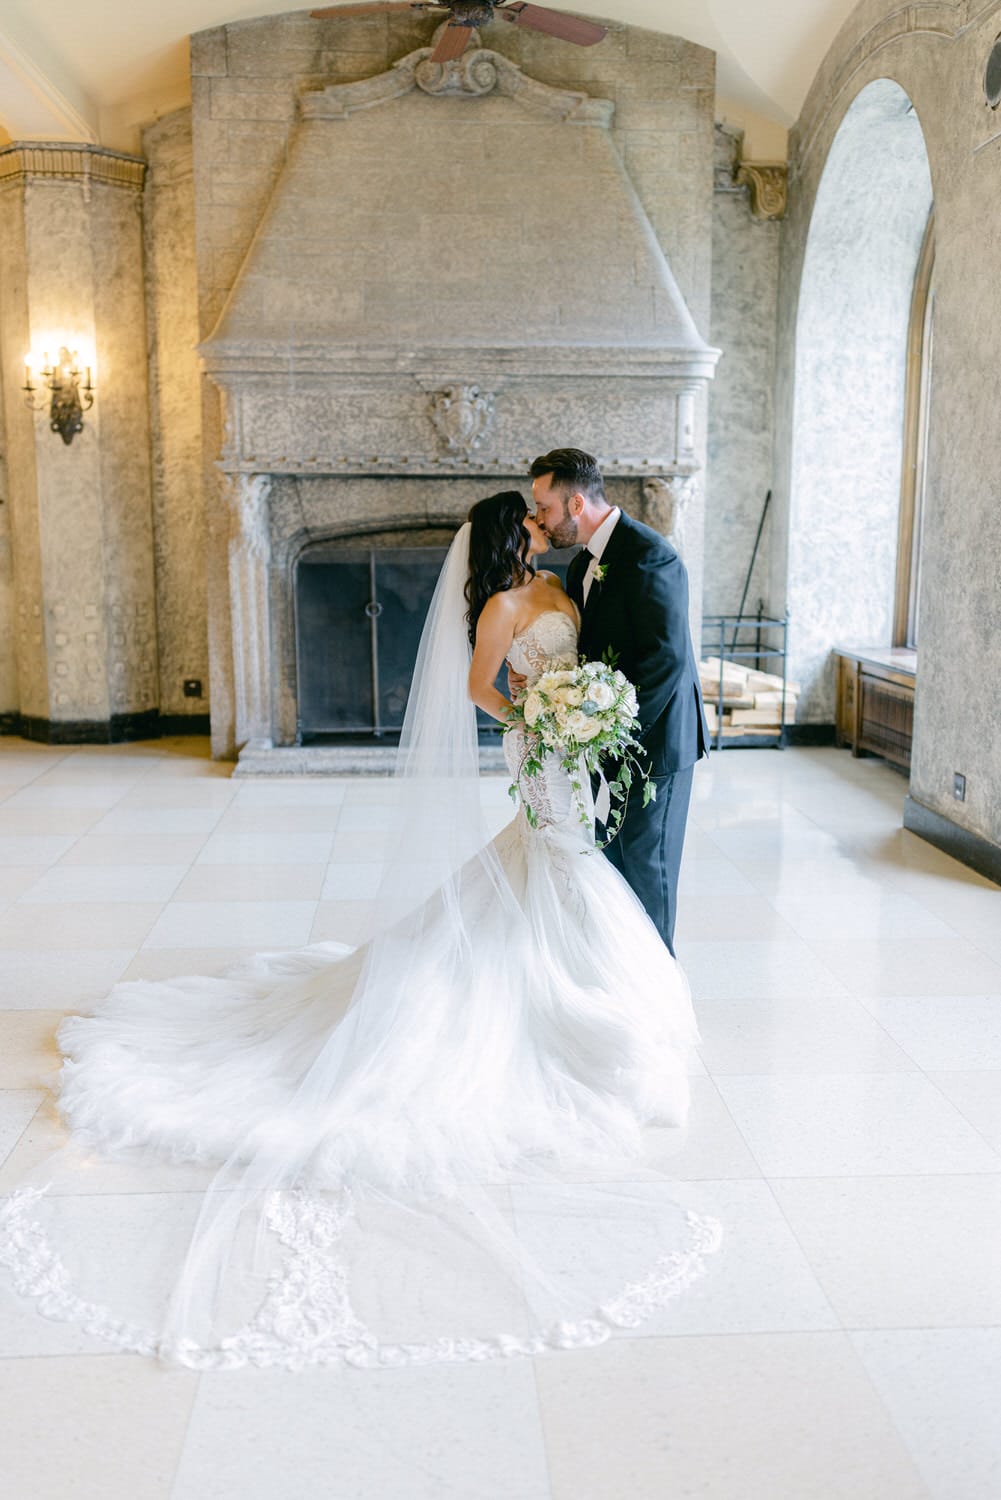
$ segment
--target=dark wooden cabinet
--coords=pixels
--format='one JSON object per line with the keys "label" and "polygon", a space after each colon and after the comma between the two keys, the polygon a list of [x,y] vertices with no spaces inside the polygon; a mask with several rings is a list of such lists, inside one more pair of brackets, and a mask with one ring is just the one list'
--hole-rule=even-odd
{"label": "dark wooden cabinet", "polygon": [[870,751],[906,769],[910,767],[917,655],[915,650],[904,648],[835,648],[837,680],[836,729],[837,743],[850,747],[854,756]]}

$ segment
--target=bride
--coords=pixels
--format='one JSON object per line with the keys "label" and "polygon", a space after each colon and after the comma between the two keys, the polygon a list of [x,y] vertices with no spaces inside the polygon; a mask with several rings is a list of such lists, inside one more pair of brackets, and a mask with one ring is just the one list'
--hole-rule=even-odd
{"label": "bride", "polygon": [[[330,942],[289,954],[264,953],[224,976],[120,983],[90,1016],[69,1017],[60,1028],[59,1111],[72,1136],[49,1188],[21,1187],[0,1208],[0,1263],[46,1315],[78,1322],[108,1343],[203,1368],[484,1359],[597,1342],[646,1318],[698,1274],[719,1239],[716,1223],[684,1211],[642,1163],[648,1128],[683,1125],[688,1105],[686,1057],[697,1036],[686,980],[638,901],[580,821],[567,777],[554,757],[520,787],[535,826],[522,810],[491,840],[482,808],[474,703],[502,722],[512,704],[493,684],[505,661],[531,684],[543,671],[577,664],[577,611],[555,577],[534,565],[549,543],[517,491],[477,502],[448,552],[424,629],[394,777],[386,786],[376,937],[354,950]],[[102,1273],[120,1306],[85,1294],[94,1265],[70,1266],[83,1199],[78,1176],[105,1162],[148,1159],[213,1167],[207,1191],[181,1191],[184,1251],[169,1273],[160,1222],[129,1231],[148,1259],[127,1256],[110,1226]],[[517,730],[504,735],[505,759],[514,780],[525,755]]]}

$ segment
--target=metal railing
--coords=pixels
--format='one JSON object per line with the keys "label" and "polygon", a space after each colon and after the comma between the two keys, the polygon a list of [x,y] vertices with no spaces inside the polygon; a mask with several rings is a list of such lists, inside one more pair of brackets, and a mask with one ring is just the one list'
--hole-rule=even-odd
{"label": "metal railing", "polygon": [[[717,655],[720,663],[716,705],[717,717],[713,748],[720,750],[726,745],[733,748],[771,744],[780,749],[785,747],[788,619],[788,610],[782,618],[767,616],[760,607],[756,613],[705,615],[702,622],[702,656]],[[724,738],[723,729],[725,664],[729,661],[743,662],[753,660],[756,670],[762,670],[761,661],[774,659],[781,661],[781,678],[778,730],[757,731],[755,726],[749,726],[747,735]],[[756,633],[752,644],[738,639],[746,630]],[[774,633],[780,634],[781,644],[777,646],[770,643],[768,638]]]}

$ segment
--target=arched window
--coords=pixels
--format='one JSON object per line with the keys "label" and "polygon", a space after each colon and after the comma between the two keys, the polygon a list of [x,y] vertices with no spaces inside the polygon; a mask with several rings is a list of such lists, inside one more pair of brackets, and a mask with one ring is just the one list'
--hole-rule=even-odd
{"label": "arched window", "polygon": [[915,277],[934,196],[921,123],[905,91],[886,77],[866,85],[847,108],[830,147],[817,190],[805,250],[796,319],[795,380],[789,484],[788,582],[790,677],[802,684],[797,722],[828,724],[835,716],[834,647],[888,648],[895,639],[904,432],[908,381],[908,334],[912,321]]}
{"label": "arched window", "polygon": [[906,383],[893,642],[895,646],[917,647],[922,517],[925,495],[929,405],[933,351],[935,236],[934,210],[928,218],[915,273],[908,331]]}

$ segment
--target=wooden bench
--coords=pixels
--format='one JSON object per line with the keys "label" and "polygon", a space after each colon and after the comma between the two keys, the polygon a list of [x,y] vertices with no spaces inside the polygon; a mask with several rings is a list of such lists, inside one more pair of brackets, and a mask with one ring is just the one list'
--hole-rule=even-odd
{"label": "wooden bench", "polygon": [[909,648],[835,647],[837,677],[836,728],[837,744],[851,747],[854,757],[872,751],[904,769],[909,769],[912,743],[917,652]]}

